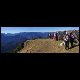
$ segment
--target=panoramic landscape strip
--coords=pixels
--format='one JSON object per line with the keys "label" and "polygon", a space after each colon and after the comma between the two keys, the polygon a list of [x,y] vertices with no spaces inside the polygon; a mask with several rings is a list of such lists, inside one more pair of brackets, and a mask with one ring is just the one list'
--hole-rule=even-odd
{"label": "panoramic landscape strip", "polygon": [[1,27],[1,53],[79,53],[79,27]]}

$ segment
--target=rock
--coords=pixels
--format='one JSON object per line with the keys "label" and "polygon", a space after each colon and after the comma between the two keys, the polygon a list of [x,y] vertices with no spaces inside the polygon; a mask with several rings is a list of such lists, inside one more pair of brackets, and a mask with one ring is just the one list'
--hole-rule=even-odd
{"label": "rock", "polygon": [[61,46],[65,45],[65,42],[61,42],[63,43],[60,43],[60,47]]}

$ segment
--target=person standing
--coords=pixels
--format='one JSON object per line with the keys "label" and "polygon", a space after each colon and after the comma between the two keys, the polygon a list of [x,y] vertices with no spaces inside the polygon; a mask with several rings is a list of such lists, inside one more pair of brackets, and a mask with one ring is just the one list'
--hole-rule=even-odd
{"label": "person standing", "polygon": [[75,37],[72,33],[71,31],[70,36],[70,38],[71,48],[74,48],[73,44]]}
{"label": "person standing", "polygon": [[58,41],[58,32],[56,32],[56,41]]}
{"label": "person standing", "polygon": [[54,34],[54,40],[57,41],[58,41],[58,33],[56,31]]}
{"label": "person standing", "polygon": [[74,42],[76,42],[79,46],[79,39],[77,33],[76,35],[76,31],[74,32],[73,33],[73,34],[75,38],[74,37]]}
{"label": "person standing", "polygon": [[67,32],[66,31],[66,35],[63,36],[63,39],[65,43],[65,48],[66,50],[69,49],[69,36]]}
{"label": "person standing", "polygon": [[48,37],[49,35],[49,39],[51,39],[51,34],[49,33]]}

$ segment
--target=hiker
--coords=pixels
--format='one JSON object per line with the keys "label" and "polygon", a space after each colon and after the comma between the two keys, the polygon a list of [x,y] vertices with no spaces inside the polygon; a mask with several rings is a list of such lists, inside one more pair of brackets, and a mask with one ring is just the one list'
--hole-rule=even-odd
{"label": "hiker", "polygon": [[53,36],[54,41],[56,38],[56,33],[54,31]]}
{"label": "hiker", "polygon": [[56,31],[54,34],[54,40],[58,41],[58,33]]}
{"label": "hiker", "polygon": [[51,35],[50,32],[48,36],[49,38],[50,39],[51,39]]}
{"label": "hiker", "polygon": [[74,48],[73,44],[75,37],[72,33],[71,31],[70,36],[70,38],[71,48]]}
{"label": "hiker", "polygon": [[58,32],[56,32],[56,41],[58,41]]}
{"label": "hiker", "polygon": [[65,48],[67,51],[67,47],[69,50],[69,36],[67,32],[66,31],[66,35],[63,36],[63,39],[65,43]]}
{"label": "hiker", "polygon": [[[79,39],[75,32],[73,32],[74,37],[75,35],[74,42],[78,43],[79,46]],[[75,29],[75,31],[76,31],[76,30]]]}
{"label": "hiker", "polygon": [[74,42],[78,43],[79,46],[79,42],[78,40],[79,40],[76,34],[72,32],[70,34],[70,38],[71,48],[74,48],[73,42]]}

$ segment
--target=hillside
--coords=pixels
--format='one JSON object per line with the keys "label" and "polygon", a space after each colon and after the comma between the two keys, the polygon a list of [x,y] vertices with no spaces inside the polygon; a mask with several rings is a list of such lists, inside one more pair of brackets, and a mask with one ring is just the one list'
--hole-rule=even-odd
{"label": "hillside", "polygon": [[[32,47],[32,45],[38,45],[35,43],[37,43],[46,47],[46,44],[48,47],[52,46],[50,44],[51,43],[53,44],[56,42],[53,43],[53,39],[52,42],[51,40],[47,42],[48,37],[49,39],[48,34],[51,33],[51,38],[53,38],[53,33],[55,32],[19,32],[21,33],[16,33],[12,34],[10,33],[4,34],[6,33],[1,33],[1,53],[15,53],[15,50],[16,52],[22,48],[21,45],[23,43],[28,40],[30,40],[31,40],[31,42],[29,41],[29,43]],[[59,30],[58,35],[59,40],[62,40],[63,36],[65,33],[65,31],[60,31]],[[79,30],[76,30],[75,32],[77,35],[79,39]],[[70,33],[71,31],[72,30],[67,31]],[[33,39],[37,39],[38,41],[38,42],[35,40]],[[19,45],[19,48],[16,50],[16,49]],[[44,49],[46,53],[47,50]],[[41,48],[43,47],[39,47],[39,49]],[[51,49],[50,53],[52,51],[53,52]],[[50,48],[54,49],[52,47]],[[41,51],[43,51],[42,48]],[[38,40],[41,39],[40,41]],[[34,50],[33,47],[32,49]],[[47,45],[49,45],[51,46],[49,46]]]}
{"label": "hillside", "polygon": [[33,40],[29,40],[25,42],[24,43],[24,48],[19,51],[18,53],[79,53],[79,46],[77,46],[71,49],[67,50],[65,50],[64,46],[59,47],[59,41],[55,41],[52,39],[37,39]]}
{"label": "hillside", "polygon": [[11,53],[9,52],[14,53],[13,50],[16,49],[17,46],[22,43],[26,41],[27,40],[31,40],[35,38],[47,38],[48,37],[48,33],[47,32],[43,33],[39,32],[24,32],[20,33],[14,33],[16,34],[7,33],[9,34],[1,33],[1,53]]}

